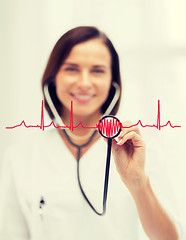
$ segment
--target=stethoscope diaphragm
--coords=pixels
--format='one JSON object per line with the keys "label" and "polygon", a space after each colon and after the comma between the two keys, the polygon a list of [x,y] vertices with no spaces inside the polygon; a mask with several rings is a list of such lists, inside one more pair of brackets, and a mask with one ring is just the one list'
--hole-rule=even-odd
{"label": "stethoscope diaphragm", "polygon": [[108,116],[105,116],[99,120],[98,127],[99,133],[100,133],[102,137],[109,139],[115,138],[116,137],[120,134],[122,126],[122,125],[119,119],[114,116],[110,115],[106,115]]}

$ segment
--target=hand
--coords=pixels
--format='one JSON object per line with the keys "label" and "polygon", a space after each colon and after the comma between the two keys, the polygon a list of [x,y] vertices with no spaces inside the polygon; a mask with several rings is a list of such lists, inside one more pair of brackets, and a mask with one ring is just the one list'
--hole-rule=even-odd
{"label": "hand", "polygon": [[120,134],[118,137],[118,142],[114,139],[113,138],[112,145],[112,151],[117,169],[121,177],[121,178],[129,190],[130,191],[135,191],[140,189],[146,185],[148,179],[146,175],[145,174],[144,168],[145,164],[145,144],[143,139],[137,126],[129,127],[131,128],[125,128],[132,125],[132,123],[128,121],[122,123],[123,128],[122,129]]}

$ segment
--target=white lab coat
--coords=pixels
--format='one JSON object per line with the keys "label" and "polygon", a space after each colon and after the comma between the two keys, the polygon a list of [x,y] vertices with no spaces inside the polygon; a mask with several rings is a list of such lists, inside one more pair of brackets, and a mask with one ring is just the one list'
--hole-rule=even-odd
{"label": "white lab coat", "polygon": [[[96,215],[84,199],[80,191],[77,180],[77,162],[67,148],[56,130],[55,129],[40,133],[40,137],[19,143],[9,149],[5,156],[5,162],[2,179],[0,203],[1,210],[0,215],[0,239],[5,240],[72,240],[93,240],[98,239],[115,240],[143,240],[147,239],[142,229],[134,202],[130,194],[117,173],[113,158],[111,162],[107,207],[106,215],[102,216]],[[102,211],[102,199],[104,180],[106,156],[107,144],[100,138],[85,154],[80,161],[80,176],[83,187],[88,197],[97,210]],[[149,172],[152,185],[161,200],[176,223],[179,229],[179,224],[172,210],[171,204],[168,204],[171,199],[166,193],[167,187],[163,188],[161,179],[156,171],[157,167],[151,165]],[[45,202],[40,210],[40,201],[43,196]],[[152,155],[156,160],[155,152]],[[165,181],[165,174],[163,178]]]}

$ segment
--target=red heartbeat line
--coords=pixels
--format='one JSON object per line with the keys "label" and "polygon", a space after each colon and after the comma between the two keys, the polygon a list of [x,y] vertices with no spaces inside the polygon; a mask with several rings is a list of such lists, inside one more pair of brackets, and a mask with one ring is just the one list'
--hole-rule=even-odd
{"label": "red heartbeat line", "polygon": [[[6,127],[6,129],[12,129],[23,126],[27,128],[39,128],[44,131],[45,129],[52,126],[56,128],[67,128],[73,131],[73,129],[78,127],[81,126],[84,128],[91,129],[99,129],[99,127],[97,123],[96,126],[92,127],[88,127],[82,125],[81,121],[78,125],[74,126],[73,123],[73,101],[71,101],[71,108],[70,121],[70,125],[62,126],[56,126],[54,122],[52,120],[51,123],[49,125],[45,125],[44,122],[44,112],[43,101],[42,99],[41,110],[41,121],[40,125],[27,125],[24,120],[18,125],[16,125],[12,127]],[[124,128],[130,128],[139,125],[144,128],[147,127],[155,128],[158,130],[162,130],[160,129],[169,125],[172,128],[182,127],[178,125],[172,125],[169,119],[166,124],[162,125],[161,126],[160,117],[160,100],[158,100],[158,109],[157,118],[157,122],[156,124],[148,125],[143,125],[140,119],[136,124],[135,124],[128,126],[123,126],[121,123],[121,127]]]}
{"label": "red heartbeat line", "polygon": [[113,136],[117,133],[118,133],[118,132],[122,126],[121,122],[117,119],[113,118],[110,120],[107,119],[107,121],[104,117],[104,119],[99,120],[99,126],[98,124],[99,129],[103,135],[105,135],[109,138]]}

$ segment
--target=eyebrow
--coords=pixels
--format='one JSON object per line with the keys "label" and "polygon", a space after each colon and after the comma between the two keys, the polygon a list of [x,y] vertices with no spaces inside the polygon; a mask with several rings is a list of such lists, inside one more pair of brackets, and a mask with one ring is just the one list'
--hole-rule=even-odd
{"label": "eyebrow", "polygon": [[94,65],[93,68],[101,68],[99,67],[107,68],[107,66],[103,65]]}
{"label": "eyebrow", "polygon": [[[75,67],[79,67],[79,65],[74,63],[64,62],[63,65],[67,65]],[[107,68],[107,66],[103,65],[99,64],[101,65],[95,65],[91,66],[94,68],[98,68],[102,67],[103,68]]]}
{"label": "eyebrow", "polygon": [[71,63],[65,62],[64,61],[63,65],[70,65],[71,66],[78,67],[78,64]]}

